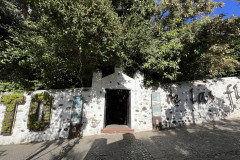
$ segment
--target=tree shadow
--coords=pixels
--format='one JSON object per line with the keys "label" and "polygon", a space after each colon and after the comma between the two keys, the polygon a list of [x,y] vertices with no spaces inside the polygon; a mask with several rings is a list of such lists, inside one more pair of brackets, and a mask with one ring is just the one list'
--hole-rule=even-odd
{"label": "tree shadow", "polygon": [[151,141],[147,141],[149,147],[150,145],[152,149],[159,152],[151,152],[154,158],[158,158],[160,159],[164,158],[173,159],[240,159],[240,149],[239,145],[240,143],[239,138],[240,125],[239,127],[240,120],[223,120],[219,121],[199,124],[186,127],[177,128],[169,130],[164,130],[158,133],[158,135],[150,137]]}
{"label": "tree shadow", "polygon": [[7,154],[7,150],[0,150],[0,157],[8,155]]}
{"label": "tree shadow", "polygon": [[[50,152],[60,146],[65,142],[63,141],[65,140],[61,139],[57,141],[57,144],[56,141],[52,141],[44,142],[42,146],[41,144],[41,147],[36,151],[35,151],[28,156],[29,157],[25,159],[28,160],[35,159],[39,158],[44,155],[48,153],[49,152]],[[57,147],[54,148],[47,152],[43,154],[41,154],[45,151],[47,151],[50,146],[53,145],[54,143]]]}
{"label": "tree shadow", "polygon": [[102,138],[100,139],[96,139],[93,143],[89,151],[84,159],[86,160],[105,159],[113,159],[111,160],[120,159],[135,159],[139,160],[144,159],[153,159],[153,158],[147,149],[144,145],[141,140],[134,138],[136,137],[132,134],[128,133],[127,134],[123,134],[123,139],[119,141],[108,144],[107,143],[107,139]]}
{"label": "tree shadow", "polygon": [[70,153],[74,147],[75,145],[79,144],[80,140],[80,138],[75,138],[73,143],[71,143],[63,147],[58,155],[54,156],[54,158],[52,159],[56,160],[60,160],[68,155],[68,153]]}

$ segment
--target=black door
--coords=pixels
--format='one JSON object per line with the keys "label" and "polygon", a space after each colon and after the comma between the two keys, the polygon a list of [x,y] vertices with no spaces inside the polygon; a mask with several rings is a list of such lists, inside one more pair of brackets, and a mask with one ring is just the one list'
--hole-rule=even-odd
{"label": "black door", "polygon": [[106,125],[115,124],[119,124],[126,125],[128,124],[129,104],[129,90],[112,90],[108,89],[107,91],[106,89]]}

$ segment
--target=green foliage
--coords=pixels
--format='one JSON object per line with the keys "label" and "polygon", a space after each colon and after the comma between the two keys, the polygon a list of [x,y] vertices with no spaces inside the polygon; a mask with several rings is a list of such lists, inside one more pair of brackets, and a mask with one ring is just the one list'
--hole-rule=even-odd
{"label": "green foliage", "polygon": [[156,4],[155,0],[112,0],[112,5],[115,11],[118,15],[118,16],[122,18],[123,22],[126,17],[135,13],[136,14],[141,15],[144,19],[148,20],[153,17],[152,16],[152,15],[155,9],[155,4]]}
{"label": "green foliage", "polygon": [[[46,129],[50,125],[51,109],[53,99],[52,95],[51,97],[48,93],[41,93],[34,95],[32,98],[29,110],[28,122],[27,126],[30,131],[42,131]],[[38,121],[38,117],[39,115],[38,110],[39,112],[40,103],[43,103],[43,111],[42,120],[40,121]]]}
{"label": "green foliage", "polygon": [[[164,0],[154,5],[154,1],[146,1],[142,0],[136,1],[119,0],[112,3],[119,16],[120,14],[123,29],[122,48],[122,65],[127,73],[131,74],[139,70],[145,74],[145,81],[147,85],[159,84],[164,82],[188,80],[200,79],[210,77],[220,76],[225,72],[236,69],[239,64],[228,52],[228,43],[230,39],[237,39],[239,34],[239,18],[233,17],[225,20],[221,15],[212,18],[208,16],[216,7],[223,7],[223,2],[218,3],[213,1],[196,1]],[[196,19],[198,15],[200,18]]]}
{"label": "green foliage", "polygon": [[[151,24],[150,18],[151,18],[154,12],[155,2],[154,0],[150,0],[146,1],[146,0],[130,2],[132,1],[126,1],[122,0],[120,4],[125,4],[124,7],[117,7],[119,8],[123,8],[121,11],[125,14],[120,14],[121,18],[122,27],[122,31],[121,44],[120,44],[122,52],[121,53],[121,65],[129,75],[133,75],[137,70],[144,72],[144,68],[143,66],[145,61],[145,57],[149,54],[156,49],[154,40],[152,38],[152,34],[151,32],[153,28]],[[126,4],[132,3],[130,6]],[[116,11],[119,15],[119,10]]]}
{"label": "green foliage", "polygon": [[[240,40],[238,39],[233,39],[228,42],[230,42],[229,45],[229,53],[233,59],[238,60],[236,61],[240,62]],[[240,68],[239,67],[235,67],[235,68],[230,69],[222,73],[222,76],[230,75],[231,76],[235,76],[237,73],[239,76],[240,70]]]}
{"label": "green foliage", "polygon": [[227,19],[222,18],[222,16],[216,16],[212,18],[207,16],[206,17],[202,17],[202,19],[194,22],[189,25],[189,30],[187,36],[182,43],[184,44],[183,51],[181,56],[182,58],[180,64],[181,71],[182,75],[178,78],[182,80],[209,78],[222,76],[225,71],[225,74],[231,70],[232,71],[239,67],[239,63],[237,59],[231,54],[230,50],[229,42],[235,39],[239,38],[239,25],[240,19],[234,17]]}
{"label": "green foliage", "polygon": [[[45,49],[46,44],[50,43],[52,44],[49,49],[48,54],[43,56],[51,62],[41,76],[43,76],[46,83],[54,81],[52,78],[56,79],[59,85],[63,84],[70,80],[69,84],[77,86],[89,86],[89,84],[83,84],[86,83],[91,82],[91,78],[92,72],[102,64],[105,63],[115,63],[118,58],[118,52],[119,34],[121,31],[119,20],[116,13],[112,10],[111,5],[108,0],[86,1],[81,0],[73,1],[61,1],[51,0],[42,2],[39,4],[43,18],[38,24],[37,29],[38,27],[43,34],[39,35],[44,44],[43,49]],[[70,75],[71,79],[66,76]],[[47,78],[51,76],[51,80]],[[53,68],[50,71],[49,68]]]}
{"label": "green foliage", "polygon": [[26,60],[27,55],[27,51],[28,46],[25,42],[28,37],[28,29],[25,21],[22,17],[21,11],[17,5],[7,0],[2,0],[0,3],[0,13],[1,17],[0,24],[0,70],[1,88],[7,89],[3,91],[8,91],[10,90],[15,92],[21,90],[21,88],[28,88],[29,81],[31,80],[28,75],[31,74],[31,70],[29,66],[24,67],[20,65],[23,63],[21,62]]}
{"label": "green foliage", "polygon": [[5,84],[1,84],[0,90],[21,90],[31,90],[55,88],[71,88],[91,85],[91,77],[94,70],[121,65],[129,75],[139,70],[145,74],[145,81],[147,85],[157,84],[167,82],[199,79],[231,75],[235,75],[239,69],[239,62],[237,45],[239,38],[239,17],[223,18],[223,14],[209,17],[216,7],[223,7],[224,3],[211,0],[162,0],[158,3],[154,0],[118,0],[114,1],[104,0],[46,0],[40,1],[26,0],[19,0],[15,3],[5,0],[1,0],[0,5],[1,20],[0,25],[0,78]]}
{"label": "green foliage", "polygon": [[20,93],[24,91],[24,87],[23,89],[19,84],[12,82],[13,83],[7,82],[0,81],[0,92],[11,92],[11,91],[15,93]]}
{"label": "green foliage", "polygon": [[[157,38],[156,42],[159,46],[156,51],[151,53],[146,56],[146,61],[143,67],[149,72],[146,75],[148,79],[152,79],[159,82],[159,81],[170,80],[174,80],[176,79],[178,74],[179,74],[179,63],[181,60],[180,56],[182,51],[183,45],[181,42],[181,38],[186,32],[187,28],[185,27],[177,28],[179,27],[172,27],[172,29],[168,31],[162,31],[159,33],[159,37]],[[177,22],[182,19],[176,19],[175,21]],[[163,27],[162,29],[159,30],[163,30]],[[154,77],[156,78],[151,78]]]}
{"label": "green foliage", "polygon": [[25,27],[24,32],[16,30],[11,34],[15,37],[5,42],[6,46],[1,54],[0,61],[1,66],[0,71],[2,76],[0,78],[8,82],[12,80],[23,85],[28,90],[55,88],[63,88],[89,86],[91,85],[91,80],[92,72],[103,64],[110,63],[118,63],[119,59],[119,40],[121,32],[121,27],[118,16],[112,9],[111,4],[108,0],[98,0],[90,1],[78,0],[74,1],[70,0],[47,0],[34,3],[33,6],[35,9],[24,22],[21,26]]}
{"label": "green foliage", "polygon": [[155,26],[155,29],[153,33],[155,39],[158,46],[157,50],[146,56],[146,60],[144,64],[147,84],[158,84],[160,82],[178,81],[200,79],[221,76],[223,72],[226,72],[239,66],[239,62],[234,59],[229,53],[228,44],[231,39],[239,39],[239,26],[240,28],[239,18],[233,17],[224,20],[223,15],[218,15],[214,17],[209,17],[208,15],[213,12],[216,7],[223,7],[223,2],[218,3],[210,0],[208,1],[193,1],[189,0],[183,1],[176,0],[172,1],[168,0],[163,0],[158,3],[153,21]]}
{"label": "green foliage", "polygon": [[3,95],[0,100],[0,101],[5,103],[6,105],[6,111],[4,117],[4,119],[2,123],[2,127],[1,134],[4,135],[9,135],[11,134],[14,121],[16,109],[16,105],[19,104],[24,104],[25,102],[25,97],[21,94],[9,94],[7,95]]}

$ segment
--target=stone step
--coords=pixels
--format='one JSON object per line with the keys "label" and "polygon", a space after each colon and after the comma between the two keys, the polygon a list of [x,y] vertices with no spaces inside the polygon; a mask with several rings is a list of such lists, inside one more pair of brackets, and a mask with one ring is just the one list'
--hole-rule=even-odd
{"label": "stone step", "polygon": [[134,133],[134,130],[125,125],[109,125],[107,126],[105,126],[107,127],[103,129],[102,128],[101,133]]}

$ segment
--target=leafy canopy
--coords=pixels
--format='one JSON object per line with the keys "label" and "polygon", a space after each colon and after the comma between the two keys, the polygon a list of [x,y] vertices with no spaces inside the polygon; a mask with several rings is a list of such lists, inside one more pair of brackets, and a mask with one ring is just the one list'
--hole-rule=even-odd
{"label": "leafy canopy", "polygon": [[104,0],[46,0],[40,1],[26,0],[18,0],[14,2],[7,0],[1,0],[0,7],[1,18],[0,25],[0,79],[2,83],[2,90],[13,89],[18,90],[23,89],[28,90],[90,86],[92,73],[97,69],[108,69],[114,66],[122,66],[126,72],[130,75],[139,70],[145,74],[145,81],[147,85],[176,81],[190,80],[231,75],[236,75],[239,67],[239,55],[238,51],[239,41],[239,17],[223,18],[223,15],[209,16],[217,7],[223,7],[224,3],[211,0],[163,0],[159,2],[152,0],[118,0],[114,1]]}

